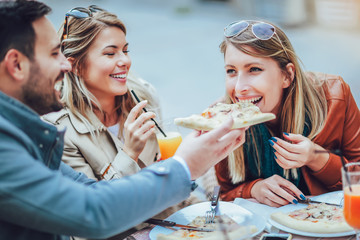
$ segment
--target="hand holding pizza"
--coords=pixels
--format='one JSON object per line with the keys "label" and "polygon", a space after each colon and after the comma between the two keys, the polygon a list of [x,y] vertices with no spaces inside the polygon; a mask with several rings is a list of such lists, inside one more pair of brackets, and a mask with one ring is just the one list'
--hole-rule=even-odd
{"label": "hand holding pizza", "polygon": [[155,131],[154,127],[155,125],[153,121],[149,121],[150,119],[155,117],[155,113],[151,112],[145,112],[141,113],[146,105],[148,101],[142,101],[135,106],[130,112],[124,124],[124,137],[125,141],[123,150],[132,158],[136,161],[143,150],[148,139]]}
{"label": "hand holding pizza", "polygon": [[326,154],[317,155],[314,150],[324,150],[322,147],[314,143],[309,139],[299,134],[290,134],[284,133],[284,138],[290,141],[290,142],[285,141],[279,138],[273,137],[270,143],[273,148],[276,152],[275,153],[276,158],[275,159],[280,166],[285,169],[299,168],[305,166],[307,166],[314,171],[319,171],[326,163],[330,155]]}
{"label": "hand holding pizza", "polygon": [[200,131],[194,131],[187,136],[182,142],[176,152],[175,155],[182,157],[186,162],[191,173],[191,179],[195,179],[201,176],[213,166],[226,157],[231,152],[245,142],[245,128],[239,129],[231,129],[234,121],[231,117],[223,124],[217,128],[208,132]]}
{"label": "hand holding pizza", "polygon": [[294,184],[278,175],[274,175],[270,177],[259,181],[254,184],[251,190],[251,195],[259,202],[271,206],[278,207],[292,203],[297,204],[297,198],[302,198],[299,196],[304,195]]}

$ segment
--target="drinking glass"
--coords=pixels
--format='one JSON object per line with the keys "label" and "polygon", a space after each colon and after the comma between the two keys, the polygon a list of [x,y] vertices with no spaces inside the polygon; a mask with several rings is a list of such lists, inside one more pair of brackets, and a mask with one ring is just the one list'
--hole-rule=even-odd
{"label": "drinking glass", "polygon": [[177,125],[174,124],[172,119],[168,120],[164,120],[160,125],[166,135],[166,138],[159,130],[156,135],[160,150],[161,156],[161,160],[164,160],[174,156],[175,153],[182,141],[182,137]]}
{"label": "drinking glass", "polygon": [[356,240],[360,240],[360,161],[355,163],[348,163],[341,169],[342,173],[342,179],[344,194],[344,207],[343,211],[346,222],[352,227],[353,227],[356,233]]}

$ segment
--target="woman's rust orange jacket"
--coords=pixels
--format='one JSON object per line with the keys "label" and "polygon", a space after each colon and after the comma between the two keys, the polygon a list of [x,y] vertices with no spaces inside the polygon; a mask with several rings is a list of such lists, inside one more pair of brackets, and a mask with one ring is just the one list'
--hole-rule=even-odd
{"label": "woman's rust orange jacket", "polygon": [[[323,85],[327,101],[328,111],[326,122],[322,131],[312,141],[328,150],[333,149],[341,149],[346,162],[355,162],[360,161],[360,112],[352,95],[349,86],[344,82],[342,78],[338,76],[322,74],[325,82]],[[307,167],[301,167],[303,176],[311,195],[317,195],[331,191],[341,190],[342,186],[340,169],[342,165],[340,157],[331,153],[327,164],[320,170],[315,172]],[[238,184],[233,184],[229,176],[227,158],[215,166],[216,175],[222,188],[221,199],[227,201],[231,201],[238,197],[245,198],[251,198],[251,188],[256,182],[263,179],[258,179],[250,181],[246,181]],[[358,89],[355,93],[359,94]]]}

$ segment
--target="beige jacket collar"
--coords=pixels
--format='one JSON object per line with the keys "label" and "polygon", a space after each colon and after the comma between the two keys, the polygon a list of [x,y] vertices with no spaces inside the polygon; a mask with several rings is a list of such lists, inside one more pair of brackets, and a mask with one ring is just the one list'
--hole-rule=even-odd
{"label": "beige jacket collar", "polygon": [[87,126],[74,114],[69,110],[66,109],[66,112],[69,116],[69,118],[75,130],[81,134],[86,134],[90,132],[91,131],[105,131],[107,128],[105,126],[89,108],[86,112],[86,114],[92,123],[91,125]]}

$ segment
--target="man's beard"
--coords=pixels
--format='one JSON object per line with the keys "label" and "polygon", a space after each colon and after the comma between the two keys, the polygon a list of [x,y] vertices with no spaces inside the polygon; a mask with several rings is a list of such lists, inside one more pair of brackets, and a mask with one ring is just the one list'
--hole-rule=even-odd
{"label": "man's beard", "polygon": [[[31,108],[40,115],[46,114],[55,111],[60,111],[63,107],[63,103],[59,102],[56,96],[54,88],[54,82],[49,79],[45,79],[37,62],[31,63],[29,78],[27,84],[23,86],[22,91],[22,102]],[[63,78],[63,74],[61,71],[56,80]]]}

